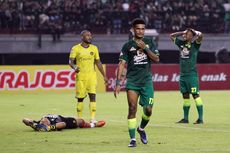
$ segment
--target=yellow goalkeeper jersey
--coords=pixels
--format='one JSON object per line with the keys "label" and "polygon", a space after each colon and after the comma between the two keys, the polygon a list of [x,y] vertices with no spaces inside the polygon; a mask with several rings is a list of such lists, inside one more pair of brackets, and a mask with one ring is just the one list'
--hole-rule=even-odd
{"label": "yellow goalkeeper jersey", "polygon": [[100,59],[98,50],[97,46],[90,44],[88,48],[84,48],[81,44],[76,44],[78,45],[73,46],[71,50],[70,57],[76,59],[76,65],[80,68],[80,72],[76,75],[76,79],[79,80],[85,80],[89,77],[95,77],[96,80],[95,62],[95,60],[99,60]]}

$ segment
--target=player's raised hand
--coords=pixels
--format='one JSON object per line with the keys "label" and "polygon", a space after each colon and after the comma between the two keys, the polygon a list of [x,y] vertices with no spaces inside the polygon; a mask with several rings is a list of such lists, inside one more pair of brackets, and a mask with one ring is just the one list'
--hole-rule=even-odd
{"label": "player's raised hand", "polygon": [[137,46],[143,50],[146,48],[146,44],[141,40],[136,40],[136,42]]}
{"label": "player's raised hand", "polygon": [[183,31],[183,34],[186,34],[187,33],[187,29]]}

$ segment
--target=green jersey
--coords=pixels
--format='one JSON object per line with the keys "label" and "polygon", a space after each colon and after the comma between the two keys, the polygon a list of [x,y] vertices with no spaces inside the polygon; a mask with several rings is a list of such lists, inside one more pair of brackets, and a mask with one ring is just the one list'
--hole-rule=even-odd
{"label": "green jersey", "polygon": [[181,40],[177,38],[175,38],[174,43],[179,47],[180,51],[180,76],[186,76],[193,75],[197,75],[197,67],[196,69],[197,58],[198,52],[201,44],[195,41],[191,43],[189,43],[186,41]]}
{"label": "green jersey", "polygon": [[[127,83],[128,85],[137,86],[141,86],[152,85],[152,78],[151,65],[151,61],[146,52],[141,51],[134,40],[129,40],[128,42],[123,45],[120,55],[120,60],[125,60],[127,63],[127,75],[126,73]],[[153,52],[155,52],[155,44],[154,44],[152,39],[143,37],[145,38],[142,39],[146,46]]]}

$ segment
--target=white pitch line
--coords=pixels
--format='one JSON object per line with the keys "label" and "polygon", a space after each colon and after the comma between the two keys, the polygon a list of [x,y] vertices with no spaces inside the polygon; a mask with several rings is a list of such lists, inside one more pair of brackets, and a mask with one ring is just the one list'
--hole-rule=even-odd
{"label": "white pitch line", "polygon": [[[197,130],[209,132],[217,132],[230,133],[230,131],[224,130],[219,130],[207,128],[203,128],[191,127],[177,126],[171,126],[159,124],[153,124],[155,125],[150,124],[150,125],[147,126],[156,127],[161,127],[172,128],[187,129]],[[126,123],[121,121],[116,120],[110,120],[111,122],[118,123]]]}

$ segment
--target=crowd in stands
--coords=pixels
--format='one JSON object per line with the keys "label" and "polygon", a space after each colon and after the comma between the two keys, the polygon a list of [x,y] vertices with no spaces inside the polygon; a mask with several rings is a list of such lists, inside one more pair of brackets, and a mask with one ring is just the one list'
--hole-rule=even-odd
{"label": "crowd in stands", "polygon": [[226,4],[230,4],[230,0],[0,0],[0,33],[50,33],[57,34],[54,39],[59,39],[61,33],[78,33],[84,29],[89,29],[96,33],[118,34],[123,33],[128,33],[131,20],[137,17],[145,19],[148,28],[154,28],[162,33],[166,33],[179,30],[183,30],[187,27],[195,28],[206,33],[215,33],[230,32],[230,10]]}

